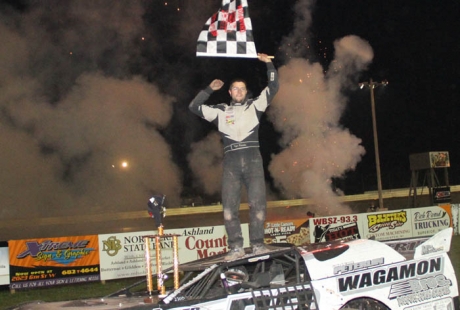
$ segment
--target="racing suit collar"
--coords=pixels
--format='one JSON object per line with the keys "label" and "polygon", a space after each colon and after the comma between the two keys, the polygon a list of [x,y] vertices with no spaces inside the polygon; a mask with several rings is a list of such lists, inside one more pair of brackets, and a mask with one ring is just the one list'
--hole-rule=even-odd
{"label": "racing suit collar", "polygon": [[246,104],[247,101],[247,97],[246,99],[245,97],[243,101],[239,103],[234,101],[235,100],[231,100],[230,105],[231,106],[241,106],[245,104]]}

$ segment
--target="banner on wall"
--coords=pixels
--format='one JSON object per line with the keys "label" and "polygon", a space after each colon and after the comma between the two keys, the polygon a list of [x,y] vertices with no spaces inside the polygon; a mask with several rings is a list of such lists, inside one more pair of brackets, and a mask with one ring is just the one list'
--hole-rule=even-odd
{"label": "banner on wall", "polygon": [[360,213],[356,215],[345,215],[322,217],[312,218],[308,221],[310,221],[310,243],[333,241],[331,240],[345,240],[358,239],[362,238],[358,224],[361,220],[362,216]]}
{"label": "banner on wall", "polygon": [[[100,259],[101,275],[101,280],[105,280],[118,278],[135,277],[146,275],[146,260],[145,255],[146,253],[145,236],[155,235],[156,231],[144,231],[142,232],[102,235],[99,236]],[[173,262],[172,252],[173,246],[171,237],[160,239],[161,256],[162,262],[164,268],[171,266]],[[151,256],[150,263],[156,269],[155,252],[156,245],[155,238],[149,238]]]}
{"label": "banner on wall", "polygon": [[452,226],[454,230],[454,234],[456,235],[460,235],[460,229],[459,225],[460,215],[459,208],[460,210],[460,205],[458,204],[451,204],[452,223]]}
{"label": "banner on wall", "polygon": [[451,205],[446,205],[407,209],[367,213],[351,215],[346,215],[312,218],[310,221],[311,232],[310,239],[311,243],[337,240],[344,240],[365,238],[383,241],[431,236],[444,229],[452,226],[453,218],[456,211],[452,211]]}
{"label": "banner on wall", "polygon": [[264,244],[283,243],[290,243],[295,245],[299,245],[303,244],[310,243],[310,231],[308,218],[303,219],[299,219],[272,221],[266,221],[264,229]]}
{"label": "banner on wall", "polygon": [[[173,229],[167,231],[171,233],[180,235],[179,240],[179,259],[180,263],[183,263],[228,252],[228,240],[224,225],[220,225],[218,226],[213,226],[201,228],[195,228]],[[244,245],[246,248],[249,244],[248,224],[242,224],[241,227],[244,240]]]}
{"label": "banner on wall", "polygon": [[428,207],[424,207],[420,208],[412,209],[412,219],[413,225],[412,229],[413,237],[426,236],[433,235],[442,230],[448,228],[452,226],[452,214],[450,205],[439,205],[441,206]]}
{"label": "banner on wall", "polygon": [[366,239],[374,238],[377,240],[390,240],[408,238],[412,237],[412,218],[410,209],[405,209],[401,210],[396,210],[363,214],[364,218],[362,222],[362,233]]}
{"label": "banner on wall", "polygon": [[[106,280],[118,278],[145,276],[146,274],[145,242],[144,238],[149,238],[150,250],[151,256],[150,263],[154,271],[156,270],[156,248],[155,235],[158,231],[146,231],[142,232],[99,235],[101,280]],[[228,246],[227,237],[224,225],[219,226],[200,227],[164,230],[165,237],[161,238],[160,245],[162,261],[162,268],[166,269],[173,266],[173,238],[167,235],[178,235],[178,254],[180,263],[184,263],[228,252]],[[248,224],[242,224],[242,228],[243,236],[245,241],[244,246],[248,246],[249,242],[248,229]]]}
{"label": "banner on wall", "polygon": [[9,240],[10,284],[11,289],[16,289],[51,286],[65,284],[87,282],[100,280],[98,237],[97,235],[90,235],[86,236],[79,236],[52,238],[46,238],[22,240]]}
{"label": "banner on wall", "polygon": [[10,275],[9,268],[9,263],[8,244],[5,242],[0,242],[0,285],[5,285],[9,284],[9,273]]}
{"label": "banner on wall", "polygon": [[[122,278],[146,276],[145,248],[144,236],[150,236],[151,264],[156,271],[155,249],[156,245],[154,236],[157,231],[127,233],[41,239],[15,240],[0,245],[0,285],[10,284],[12,289],[27,288]],[[459,205],[447,205],[389,211],[333,216],[273,221],[267,221],[265,225],[265,244],[286,242],[296,245],[337,240],[368,238],[384,241],[415,237],[428,237],[452,225],[458,235]],[[228,250],[228,241],[224,226],[199,227],[165,230],[165,235],[178,235],[179,262],[184,263],[203,258],[224,253]],[[170,268],[173,264],[173,237],[167,236],[160,241],[163,269]],[[242,224],[242,229],[245,247],[249,247],[249,237],[248,224]],[[417,243],[405,245],[412,250],[416,247]]]}

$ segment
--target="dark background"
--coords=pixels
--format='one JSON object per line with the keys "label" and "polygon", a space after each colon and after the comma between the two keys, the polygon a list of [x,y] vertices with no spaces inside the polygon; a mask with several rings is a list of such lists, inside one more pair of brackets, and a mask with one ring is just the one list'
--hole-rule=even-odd
{"label": "dark background", "polygon": [[[369,42],[374,51],[374,58],[367,71],[362,74],[359,81],[389,81],[388,86],[375,88],[376,115],[383,189],[410,187],[411,177],[409,154],[437,151],[449,151],[451,164],[449,171],[450,184],[459,184],[460,149],[458,133],[459,125],[459,68],[458,21],[459,3],[455,1],[324,1],[315,2],[312,11],[312,25],[308,32],[310,49],[304,56],[327,67],[333,56],[333,41],[344,36],[354,34]],[[345,179],[334,180],[334,184],[349,195],[377,189],[374,146],[369,89],[357,89],[348,93],[349,102],[342,118],[342,124],[361,140],[367,152],[355,171],[348,172]],[[292,28],[295,1],[249,1],[258,50],[278,56],[274,61],[277,66],[284,65],[276,48],[283,38]],[[228,72],[229,76],[242,73],[249,76],[253,73],[248,68],[232,65],[239,60],[198,60],[199,64],[209,62],[214,65],[206,66],[206,75],[221,74],[230,68],[236,68],[235,72]],[[262,148],[266,163],[278,147],[271,137],[278,135],[267,121],[262,124],[261,134]],[[418,183],[423,184],[422,175]],[[197,88],[202,83],[197,80]]]}
{"label": "dark background", "polygon": [[[389,81],[389,86],[375,88],[375,96],[383,189],[410,187],[411,177],[409,154],[435,151],[448,151],[450,155],[449,179],[451,184],[460,184],[460,147],[457,133],[460,126],[458,121],[459,75],[458,15],[459,1],[392,0],[388,1],[371,1],[323,0],[308,2],[311,8],[312,23],[305,34],[307,40],[297,48],[302,56],[312,61],[319,62],[327,67],[333,57],[333,41],[348,35],[356,35],[369,42],[374,51],[374,58],[368,69],[358,77],[358,81]],[[188,111],[187,106],[196,93],[216,77],[227,80],[235,76],[241,76],[247,79],[254,93],[264,87],[264,64],[248,64],[247,60],[236,59],[196,58],[191,45],[182,46],[175,36],[179,27],[184,27],[178,21],[177,7],[182,7],[186,0],[171,0],[166,7],[161,1],[145,1],[144,21],[150,34],[161,33],[161,46],[152,54],[149,46],[141,47],[144,62],[132,62],[131,73],[145,76],[147,80],[156,83],[166,93],[177,97],[173,117],[168,127],[160,131],[171,147],[174,160],[183,171],[183,198],[196,195],[186,157],[190,150],[190,144],[205,137],[215,127],[198,119]],[[345,178],[334,180],[333,185],[348,195],[377,189],[369,89],[360,90],[356,84],[356,89],[347,91],[349,101],[341,120],[341,124],[362,140],[366,153],[354,171],[347,172]],[[260,52],[275,55],[274,65],[281,67],[288,61],[278,50],[283,39],[292,29],[295,18],[295,0],[249,0],[250,12],[254,27],[256,44]],[[276,141],[279,135],[265,117],[260,128],[262,153],[267,167],[271,156],[281,150]],[[37,1],[24,1],[2,0],[0,4],[4,9],[26,13]],[[210,16],[220,5],[220,1],[205,1],[198,8],[202,16]],[[112,71],[101,62],[98,67],[106,71]],[[209,202],[219,198],[203,196]],[[57,102],[60,92],[55,92]]]}

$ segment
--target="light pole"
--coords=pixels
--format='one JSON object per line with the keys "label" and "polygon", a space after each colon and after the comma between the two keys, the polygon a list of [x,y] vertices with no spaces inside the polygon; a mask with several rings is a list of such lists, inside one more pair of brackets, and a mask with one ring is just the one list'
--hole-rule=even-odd
{"label": "light pole", "polygon": [[379,208],[382,209],[383,207],[382,187],[381,176],[380,163],[378,143],[377,125],[376,120],[375,104],[374,93],[374,88],[380,85],[384,86],[388,85],[388,81],[374,82],[371,77],[370,82],[365,82],[359,83],[359,86],[362,90],[366,86],[370,88],[371,106],[372,113],[373,131],[374,142],[375,156],[376,165],[377,179],[378,190],[379,204]]}

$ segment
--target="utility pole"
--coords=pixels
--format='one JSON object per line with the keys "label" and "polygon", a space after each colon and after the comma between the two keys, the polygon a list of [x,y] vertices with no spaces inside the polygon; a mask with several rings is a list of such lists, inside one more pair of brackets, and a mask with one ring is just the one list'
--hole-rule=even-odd
{"label": "utility pole", "polygon": [[371,77],[370,82],[365,82],[359,83],[359,86],[362,90],[365,86],[370,88],[371,108],[372,112],[373,134],[374,142],[375,160],[376,164],[377,180],[378,191],[379,203],[379,208],[382,209],[383,207],[382,186],[381,177],[380,162],[378,142],[378,138],[377,127],[375,107],[374,88],[380,85],[384,86],[388,85],[388,81],[374,82]]}

